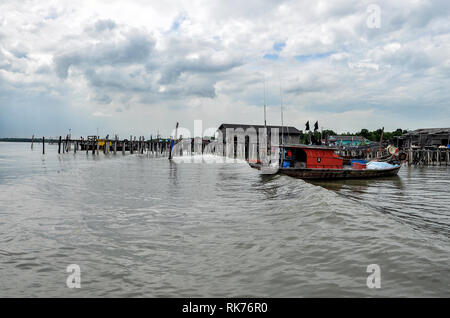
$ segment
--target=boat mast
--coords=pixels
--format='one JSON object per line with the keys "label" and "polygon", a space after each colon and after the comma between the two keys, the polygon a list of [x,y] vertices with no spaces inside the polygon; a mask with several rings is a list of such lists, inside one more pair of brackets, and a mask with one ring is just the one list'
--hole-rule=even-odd
{"label": "boat mast", "polygon": [[[266,130],[267,128],[266,121],[266,90],[265,79],[265,75],[264,78],[264,83],[263,81],[264,85],[264,126]],[[267,134],[267,130],[266,131],[266,136]]]}
{"label": "boat mast", "polygon": [[281,142],[283,146],[284,143],[284,127],[283,112],[283,108],[282,93],[281,82],[281,78],[280,81],[280,101],[281,117],[281,123],[282,133],[282,137]]}
{"label": "boat mast", "polygon": [[264,143],[265,145],[264,156],[266,157],[265,160],[267,159],[268,147],[268,135],[266,119],[266,89],[265,78],[265,74],[264,77],[263,81],[264,87],[264,125],[265,139]]}
{"label": "boat mast", "polygon": [[[281,127],[282,131],[281,140],[281,146],[285,145],[284,144],[284,127],[283,110],[282,93],[281,82],[281,78],[279,78],[280,90],[280,101],[281,119]],[[281,147],[280,149],[281,153],[280,160],[280,167],[284,166],[283,165],[284,157],[284,148]]]}

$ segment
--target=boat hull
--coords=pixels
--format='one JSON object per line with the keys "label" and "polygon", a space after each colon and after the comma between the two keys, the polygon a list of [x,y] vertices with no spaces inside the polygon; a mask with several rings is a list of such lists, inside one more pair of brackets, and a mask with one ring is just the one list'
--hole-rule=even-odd
{"label": "boat hull", "polygon": [[371,178],[393,176],[397,175],[399,170],[402,167],[400,166],[392,168],[376,170],[368,169],[359,170],[353,169],[308,169],[284,168],[279,170],[280,173],[294,177],[304,179],[348,179],[367,178]]}
{"label": "boat hull", "polygon": [[[360,170],[354,169],[321,169],[299,168],[279,168],[278,173],[284,174],[292,177],[304,179],[347,179],[370,178],[384,177],[393,176],[397,175],[399,170],[400,170],[401,166],[391,168],[387,169],[364,169]],[[261,169],[260,165],[256,164],[250,164],[251,167],[259,170]]]}

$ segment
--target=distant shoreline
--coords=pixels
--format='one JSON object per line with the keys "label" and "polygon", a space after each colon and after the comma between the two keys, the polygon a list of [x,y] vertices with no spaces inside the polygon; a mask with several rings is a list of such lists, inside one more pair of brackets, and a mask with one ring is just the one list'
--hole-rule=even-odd
{"label": "distant shoreline", "polygon": [[[0,142],[26,142],[31,143],[33,139],[29,138],[0,138]],[[55,142],[58,140],[56,139],[47,139],[46,137],[45,142]],[[36,143],[42,142],[42,137],[40,138],[35,138],[34,141]]]}

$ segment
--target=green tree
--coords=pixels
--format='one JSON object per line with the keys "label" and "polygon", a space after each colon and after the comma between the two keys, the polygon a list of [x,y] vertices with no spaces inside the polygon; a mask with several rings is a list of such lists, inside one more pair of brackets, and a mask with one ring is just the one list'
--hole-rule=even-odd
{"label": "green tree", "polygon": [[363,137],[367,139],[369,139],[370,135],[370,133],[368,129],[361,129],[360,133],[358,135]]}
{"label": "green tree", "polygon": [[332,130],[323,130],[323,132],[322,133],[324,138],[331,136],[338,135]]}

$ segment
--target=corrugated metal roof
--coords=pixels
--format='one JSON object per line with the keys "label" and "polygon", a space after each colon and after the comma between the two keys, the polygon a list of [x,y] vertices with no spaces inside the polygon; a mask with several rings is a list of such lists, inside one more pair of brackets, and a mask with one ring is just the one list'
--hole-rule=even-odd
{"label": "corrugated metal roof", "polygon": [[424,128],[420,129],[417,129],[413,131],[411,131],[405,134],[405,136],[408,135],[430,134],[450,134],[450,128]]}

